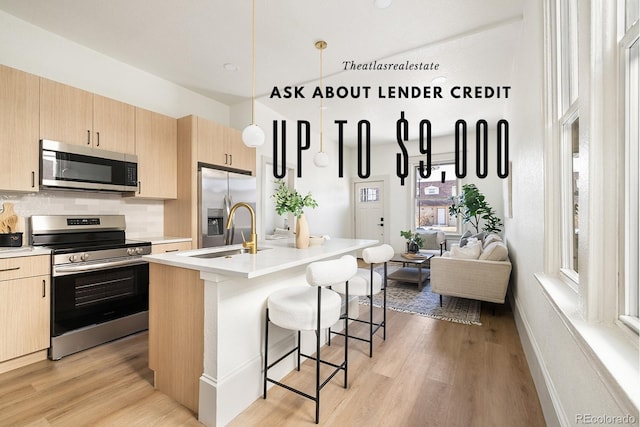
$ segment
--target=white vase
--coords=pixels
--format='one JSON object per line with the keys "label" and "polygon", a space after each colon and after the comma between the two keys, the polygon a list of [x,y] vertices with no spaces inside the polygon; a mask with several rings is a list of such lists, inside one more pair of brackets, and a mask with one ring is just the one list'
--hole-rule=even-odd
{"label": "white vase", "polygon": [[297,217],[296,226],[296,248],[300,249],[309,248],[309,229],[307,221],[303,213],[298,219]]}

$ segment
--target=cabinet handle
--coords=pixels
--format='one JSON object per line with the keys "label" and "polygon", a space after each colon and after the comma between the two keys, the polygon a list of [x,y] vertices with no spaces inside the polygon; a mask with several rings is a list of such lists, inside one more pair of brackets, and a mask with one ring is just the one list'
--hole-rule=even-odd
{"label": "cabinet handle", "polygon": [[89,130],[87,130],[87,144],[90,145],[91,143],[90,139],[90,135],[91,131]]}
{"label": "cabinet handle", "polygon": [[232,154],[229,154],[229,165],[232,165]]}
{"label": "cabinet handle", "polygon": [[96,146],[99,146],[100,144],[99,132],[96,132],[97,137],[97,141]]}
{"label": "cabinet handle", "polygon": [[32,171],[31,174],[31,187],[34,188],[35,186],[35,171]]}
{"label": "cabinet handle", "polygon": [[225,153],[225,165],[228,164],[228,155],[229,154]]}
{"label": "cabinet handle", "polygon": [[141,181],[138,181],[138,194],[141,194]]}
{"label": "cabinet handle", "polygon": [[46,280],[43,279],[42,282],[42,298],[45,298],[46,296]]}
{"label": "cabinet handle", "polygon": [[18,267],[7,268],[5,269],[0,269],[0,272],[4,272],[15,271],[20,269],[19,265]]}
{"label": "cabinet handle", "polygon": [[166,253],[172,252],[176,252],[180,250],[178,249],[171,249],[169,250],[165,250]]}

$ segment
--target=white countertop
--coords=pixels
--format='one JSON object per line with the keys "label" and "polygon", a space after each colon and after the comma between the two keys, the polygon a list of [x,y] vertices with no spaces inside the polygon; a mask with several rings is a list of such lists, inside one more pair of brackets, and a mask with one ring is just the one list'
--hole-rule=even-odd
{"label": "white countertop", "polygon": [[41,248],[39,247],[25,246],[23,247],[0,247],[0,258],[7,258],[20,257],[42,255],[48,255],[51,253],[50,249]]}
{"label": "white countertop", "polygon": [[258,253],[254,255],[247,253],[233,255],[229,257],[207,258],[197,258],[192,256],[242,248],[242,245],[234,245],[144,256],[149,262],[230,276],[243,277],[249,279],[277,272],[313,262],[349,253],[376,244],[377,240],[333,238],[322,245],[301,249],[295,248],[294,239],[261,241],[258,242]]}

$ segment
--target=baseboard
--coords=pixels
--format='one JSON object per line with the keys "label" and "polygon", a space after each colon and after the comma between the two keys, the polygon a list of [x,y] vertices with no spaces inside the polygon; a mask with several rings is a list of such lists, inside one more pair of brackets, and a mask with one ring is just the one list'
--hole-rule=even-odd
{"label": "baseboard", "polygon": [[567,418],[560,401],[545,363],[526,316],[513,296],[509,291],[508,296],[512,309],[516,326],[525,355],[536,389],[547,427],[562,426],[570,426],[572,425]]}
{"label": "baseboard", "polygon": [[26,355],[0,362],[0,374],[34,363],[47,359],[47,349],[46,349]]}

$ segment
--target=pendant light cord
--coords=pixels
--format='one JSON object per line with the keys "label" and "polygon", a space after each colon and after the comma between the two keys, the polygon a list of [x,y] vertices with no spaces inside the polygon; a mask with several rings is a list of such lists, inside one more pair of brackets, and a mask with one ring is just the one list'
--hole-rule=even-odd
{"label": "pendant light cord", "polygon": [[251,115],[251,123],[255,125],[255,0],[252,0],[252,22],[251,26],[252,34],[252,78],[251,76],[252,82],[252,92]]}
{"label": "pendant light cord", "polygon": [[320,152],[323,152],[323,100],[324,96],[323,89],[323,50],[327,47],[327,43],[323,40],[315,42],[316,49],[317,47],[320,51],[320,84],[319,86],[321,91],[320,102]]}
{"label": "pendant light cord", "polygon": [[320,87],[321,91],[320,104],[320,152],[323,152],[323,100],[324,96],[323,87],[323,47],[320,50]]}

